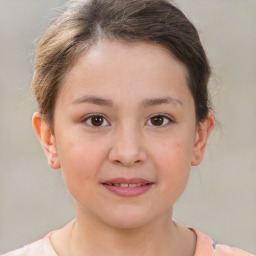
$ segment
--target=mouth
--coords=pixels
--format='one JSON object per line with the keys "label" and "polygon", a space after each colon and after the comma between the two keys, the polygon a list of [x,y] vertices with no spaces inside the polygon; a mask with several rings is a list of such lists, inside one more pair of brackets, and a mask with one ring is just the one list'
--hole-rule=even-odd
{"label": "mouth", "polygon": [[128,179],[122,178],[118,178],[110,180],[109,180],[102,183],[103,186],[109,191],[119,196],[127,197],[131,197],[138,196],[145,193],[152,187],[154,183],[143,179],[137,178]]}
{"label": "mouth", "polygon": [[113,186],[125,188],[130,187],[128,188],[138,187],[151,184],[152,183],[145,183],[131,184],[127,183],[129,184],[125,183],[121,184],[117,183],[103,183],[104,185]]}

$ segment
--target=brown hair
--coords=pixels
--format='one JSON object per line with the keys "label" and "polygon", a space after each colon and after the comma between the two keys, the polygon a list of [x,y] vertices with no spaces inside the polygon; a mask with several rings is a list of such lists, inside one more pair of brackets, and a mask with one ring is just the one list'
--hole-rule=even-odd
{"label": "brown hair", "polygon": [[118,40],[126,42],[132,42],[145,41],[159,44],[165,47],[179,60],[188,68],[188,84],[195,102],[196,115],[197,121],[201,121],[208,117],[209,103],[207,86],[211,71],[197,31],[191,22],[187,19],[183,13],[167,0],[78,0],[70,2],[67,9],[46,31],[38,45],[35,63],[35,71],[32,83],[32,87],[38,103],[39,110],[44,116],[46,121],[53,126],[54,109],[56,98],[62,82],[67,72],[74,64],[76,60],[83,51],[90,49],[99,39],[106,38],[112,40]]}

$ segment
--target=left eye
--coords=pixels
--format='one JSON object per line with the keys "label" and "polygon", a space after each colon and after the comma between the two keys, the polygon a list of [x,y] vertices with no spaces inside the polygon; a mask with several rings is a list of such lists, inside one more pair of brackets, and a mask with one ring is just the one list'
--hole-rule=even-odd
{"label": "left eye", "polygon": [[164,115],[156,115],[152,117],[147,121],[147,123],[146,124],[151,126],[155,126],[162,127],[167,125],[171,122],[172,122],[171,118],[168,117]]}
{"label": "left eye", "polygon": [[106,118],[100,115],[92,115],[88,117],[83,121],[87,124],[87,125],[95,127],[99,127],[108,126],[109,124],[109,123],[106,119]]}

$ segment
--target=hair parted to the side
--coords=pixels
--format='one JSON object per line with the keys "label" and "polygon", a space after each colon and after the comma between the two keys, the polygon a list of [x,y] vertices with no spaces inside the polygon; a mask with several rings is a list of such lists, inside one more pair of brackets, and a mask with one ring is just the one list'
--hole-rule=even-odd
{"label": "hair parted to the side", "polygon": [[43,115],[46,121],[53,127],[54,112],[55,102],[63,80],[67,73],[82,53],[104,38],[126,42],[138,42],[143,41],[155,43],[165,47],[180,61],[187,67],[188,73],[188,84],[195,102],[196,115],[197,121],[201,121],[207,118],[209,109],[208,84],[211,70],[197,31],[193,24],[187,19],[183,13],[167,0],[78,0],[74,1],[70,1],[67,9],[46,31],[38,44],[35,63],[35,70],[32,84],[32,88],[38,103],[39,112]]}

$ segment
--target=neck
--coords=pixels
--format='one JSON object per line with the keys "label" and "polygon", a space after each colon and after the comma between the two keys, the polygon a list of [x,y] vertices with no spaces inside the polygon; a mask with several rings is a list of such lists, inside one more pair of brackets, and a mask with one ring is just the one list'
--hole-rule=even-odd
{"label": "neck", "polygon": [[177,252],[177,246],[181,239],[181,235],[177,226],[172,220],[172,210],[168,211],[165,215],[154,220],[149,224],[134,228],[126,229],[112,227],[101,221],[96,217],[88,213],[77,211],[76,221],[73,227],[71,242],[71,255],[114,255],[119,255],[128,256],[145,255],[149,256],[154,255],[173,255],[169,252]]}

